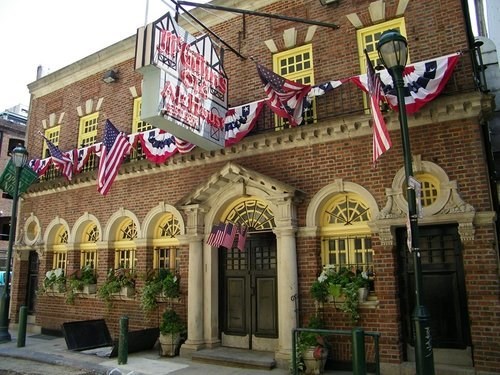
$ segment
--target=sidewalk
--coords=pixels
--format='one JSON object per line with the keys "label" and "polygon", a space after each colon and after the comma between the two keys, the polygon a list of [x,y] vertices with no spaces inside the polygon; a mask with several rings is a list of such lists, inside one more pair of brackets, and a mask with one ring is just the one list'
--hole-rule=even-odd
{"label": "sidewalk", "polygon": [[17,348],[17,337],[11,332],[12,338],[11,342],[0,344],[0,357],[9,357],[25,359],[38,362],[73,367],[93,371],[97,374],[116,375],[163,375],[172,374],[193,375],[201,373],[205,375],[228,375],[232,374],[241,375],[282,375],[289,374],[289,371],[284,369],[258,370],[211,365],[179,357],[169,358],[160,356],[157,349],[129,354],[126,365],[118,365],[118,358],[99,357],[95,354],[88,354],[68,350],[64,338],[38,334],[28,334],[25,343],[25,347]]}

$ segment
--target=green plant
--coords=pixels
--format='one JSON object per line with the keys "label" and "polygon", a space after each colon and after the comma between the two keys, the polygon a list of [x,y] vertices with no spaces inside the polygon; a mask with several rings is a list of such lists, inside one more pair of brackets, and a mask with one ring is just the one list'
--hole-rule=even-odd
{"label": "green plant", "polygon": [[163,271],[162,282],[162,291],[167,298],[178,298],[180,294],[180,286],[179,277],[175,274],[167,270],[162,270],[159,272]]}
{"label": "green plant", "polygon": [[64,274],[64,270],[61,268],[51,270],[47,271],[45,278],[43,282],[43,291],[46,292],[51,290],[56,292],[63,293],[66,288],[66,278]]}
{"label": "green plant", "polygon": [[326,302],[329,296],[333,296],[334,302],[342,296],[345,297],[343,303],[339,303],[339,309],[345,313],[350,317],[351,323],[356,323],[359,319],[359,303],[358,288],[369,287],[369,281],[366,273],[356,271],[354,272],[345,267],[337,267],[331,265],[325,266],[319,277],[313,283],[311,287],[311,296],[319,302]]}
{"label": "green plant", "polygon": [[146,276],[145,284],[141,293],[141,306],[144,311],[153,311],[158,305],[157,299],[163,294],[166,298],[175,298],[179,297],[180,291],[179,279],[176,274],[167,269],[160,269],[149,272]]}
{"label": "green plant", "polygon": [[121,268],[117,269],[111,269],[108,271],[106,279],[104,283],[97,291],[97,296],[107,302],[109,308],[112,304],[112,298],[113,294],[119,293],[122,287],[135,287],[135,280],[136,276],[134,271],[126,269]]}
{"label": "green plant", "polygon": [[[323,335],[313,332],[306,332],[308,331],[299,333],[296,349],[296,367],[300,374],[305,370],[304,353],[312,348],[322,348],[326,347],[326,341]],[[307,326],[307,328],[316,329],[321,329],[325,328],[324,322],[319,316],[315,315],[316,316],[311,317]]]}
{"label": "green plant", "polygon": [[85,285],[96,284],[97,280],[96,276],[95,271],[91,266],[88,265],[76,271],[68,277],[68,289],[66,293],[66,303],[73,304],[77,293],[83,291]]}
{"label": "green plant", "polygon": [[186,328],[179,315],[172,309],[168,309],[162,314],[162,318],[159,329],[160,329],[160,333],[164,335],[168,334],[172,334],[183,333],[186,329]]}

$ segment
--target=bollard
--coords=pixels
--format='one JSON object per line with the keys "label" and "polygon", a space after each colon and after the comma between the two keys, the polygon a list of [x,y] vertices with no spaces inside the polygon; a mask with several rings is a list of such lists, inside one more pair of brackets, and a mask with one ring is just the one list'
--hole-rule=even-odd
{"label": "bollard", "polygon": [[27,308],[26,306],[22,306],[20,307],[19,316],[18,336],[17,341],[17,347],[24,347],[25,345],[26,336],[27,318]]}
{"label": "bollard", "polygon": [[364,340],[364,333],[363,329],[359,328],[353,328],[352,333],[352,349],[353,353],[352,355],[353,375],[366,375],[365,345]]}
{"label": "bollard", "polygon": [[128,317],[124,316],[120,318],[120,328],[118,348],[118,364],[127,364],[128,356]]}

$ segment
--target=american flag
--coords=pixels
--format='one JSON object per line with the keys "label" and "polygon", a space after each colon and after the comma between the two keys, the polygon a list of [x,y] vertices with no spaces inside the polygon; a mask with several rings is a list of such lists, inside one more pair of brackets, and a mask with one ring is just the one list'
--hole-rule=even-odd
{"label": "american flag", "polygon": [[224,237],[224,233],[225,225],[221,223],[213,227],[211,232],[207,240],[207,244],[214,247],[218,247],[222,245],[222,242]]}
{"label": "american flag", "polygon": [[240,226],[238,230],[238,235],[237,248],[241,251],[243,251],[245,249],[245,245],[247,234],[247,227],[245,226]]}
{"label": "american flag", "polygon": [[275,73],[261,65],[257,63],[257,68],[260,78],[265,86],[264,88],[267,96],[266,100],[273,112],[282,117],[289,120],[291,126],[298,126],[302,121],[302,116],[304,100],[312,86],[291,81]]}
{"label": "american flag", "polygon": [[109,120],[106,120],[103,140],[99,163],[98,178],[98,190],[102,195],[106,195],[110,188],[117,174],[124,157],[124,156],[130,154],[131,146],[127,138],[123,132],[119,132]]}
{"label": "american flag", "polygon": [[373,119],[373,164],[375,164],[378,158],[385,152],[390,149],[392,145],[388,130],[381,112],[379,102],[380,104],[381,89],[382,85],[379,77],[375,72],[366,50],[365,51],[367,62],[367,79],[370,107]]}
{"label": "american flag", "polygon": [[227,248],[228,249],[232,249],[236,234],[237,226],[231,223],[227,223],[225,227],[224,236],[223,240],[221,245]]}
{"label": "american flag", "polygon": [[46,142],[51,156],[52,162],[61,173],[69,180],[71,180],[73,172],[73,163],[72,158],[65,154],[61,152],[59,148],[55,145],[47,138],[42,134],[43,139],[44,138]]}
{"label": "american flag", "polygon": [[189,152],[197,146],[186,141],[180,139],[176,137],[174,137],[175,141],[175,143],[180,154],[181,153],[187,153]]}

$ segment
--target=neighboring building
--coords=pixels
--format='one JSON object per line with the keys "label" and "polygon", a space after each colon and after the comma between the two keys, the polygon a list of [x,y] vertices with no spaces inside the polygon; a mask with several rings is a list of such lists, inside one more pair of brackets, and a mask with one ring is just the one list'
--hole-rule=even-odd
{"label": "neighboring building", "polygon": [[[359,325],[368,331],[381,333],[380,352],[383,374],[406,373],[414,360],[411,316],[414,300],[412,257],[406,248],[406,187],[398,112],[384,111],[393,147],[381,156],[375,169],[372,163],[372,120],[364,93],[348,79],[366,72],[364,48],[377,64],[375,45],[383,30],[398,28],[407,38],[411,63],[440,59],[459,51],[470,51],[474,42],[467,31],[465,1],[338,1],[325,7],[317,0],[219,1],[215,4],[338,24],[339,30],[279,19],[197,9],[190,12],[248,60],[225,49],[224,68],[229,80],[229,107],[248,105],[241,113],[240,130],[251,120],[252,103],[266,97],[254,60],[295,81],[314,85],[331,82],[334,88],[315,97],[300,126],[291,127],[264,106],[253,129],[244,138],[221,150],[206,151],[198,146],[190,151],[172,144],[172,156],[156,163],[146,140],[160,148],[170,143],[155,137],[154,128],[140,120],[144,76],[135,69],[135,35],[29,84],[31,97],[26,146],[43,176],[22,196],[11,305],[11,321],[17,321],[20,305],[25,305],[43,332],[60,331],[64,322],[104,318],[116,338],[120,317],[127,315],[131,331],[156,326],[166,303],[150,314],[140,309],[142,278],[136,280],[136,296],[116,298],[111,306],[99,298],[76,298],[71,305],[62,293],[35,293],[30,276],[38,266],[39,288],[47,271],[61,267],[68,276],[86,264],[96,266],[100,289],[109,270],[124,267],[142,276],[151,269],[174,268],[180,275],[182,296],[173,305],[188,323],[187,341],[181,347],[181,355],[219,345],[274,352],[279,366],[288,367],[292,348],[292,328],[306,325],[313,315],[320,314],[330,329],[351,329],[351,320],[332,303],[317,306],[309,291],[324,265],[347,266],[371,274],[371,291],[367,302],[361,304]],[[423,186],[420,231],[425,305],[430,309],[435,365],[457,366],[479,374],[500,373],[499,324],[498,242],[481,121],[492,113],[492,97],[478,88],[479,75],[469,52],[463,52],[442,94],[408,116],[414,173]],[[98,193],[98,156],[107,118],[122,131],[131,135],[135,147],[105,197]],[[249,232],[244,251],[211,247],[206,242],[213,227],[221,222],[248,226]],[[79,150],[70,156],[78,163],[70,182],[51,167],[40,167],[50,154],[40,131],[62,151]],[[351,361],[350,343],[340,338],[332,342],[330,363]],[[198,32],[183,18],[178,23],[192,34]],[[369,341],[367,359],[374,361],[373,343]]]}
{"label": "neighboring building", "polygon": [[[9,121],[2,118],[0,118],[0,171],[3,172],[10,158],[10,151],[20,144],[24,145],[24,142],[26,130],[26,125],[16,122]],[[12,197],[5,192],[1,192],[2,195],[0,199],[0,270],[5,270],[10,226],[12,202]]]}
{"label": "neighboring building", "polygon": [[16,106],[6,109],[2,112],[0,112],[0,118],[12,122],[20,124],[26,125],[27,121],[28,114],[28,110],[27,106],[20,104],[16,105]]}

